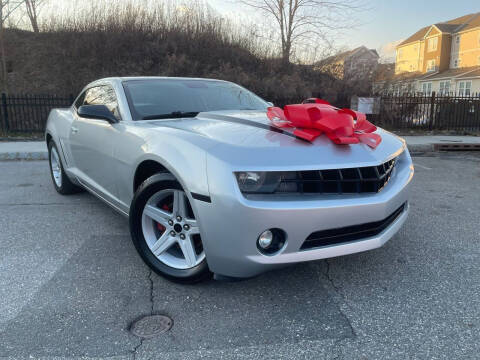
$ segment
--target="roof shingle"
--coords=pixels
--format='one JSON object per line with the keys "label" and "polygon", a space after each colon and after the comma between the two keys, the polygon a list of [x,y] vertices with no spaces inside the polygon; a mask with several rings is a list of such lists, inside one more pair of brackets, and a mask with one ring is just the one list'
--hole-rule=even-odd
{"label": "roof shingle", "polygon": [[411,36],[405,40],[401,42],[398,46],[400,46],[413,42],[421,40],[426,34],[430,28],[432,26],[428,26],[421,29]]}
{"label": "roof shingle", "polygon": [[455,31],[459,26],[460,25],[454,24],[442,23],[438,23],[434,25],[442,32],[447,33],[451,33]]}
{"label": "roof shingle", "polygon": [[468,23],[463,26],[458,30],[456,31],[460,31],[469,30],[478,27],[480,27],[480,13],[476,13]]}

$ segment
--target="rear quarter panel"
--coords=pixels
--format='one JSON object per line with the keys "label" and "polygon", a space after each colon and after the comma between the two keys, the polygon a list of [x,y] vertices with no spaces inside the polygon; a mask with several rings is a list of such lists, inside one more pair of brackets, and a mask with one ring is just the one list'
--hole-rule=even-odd
{"label": "rear quarter panel", "polygon": [[51,110],[47,120],[45,136],[48,138],[48,135],[51,136],[56,145],[60,148],[60,155],[62,158],[63,164],[65,164],[67,168],[71,166],[71,157],[69,154],[68,138],[71,127],[73,120],[72,108],[57,108]]}

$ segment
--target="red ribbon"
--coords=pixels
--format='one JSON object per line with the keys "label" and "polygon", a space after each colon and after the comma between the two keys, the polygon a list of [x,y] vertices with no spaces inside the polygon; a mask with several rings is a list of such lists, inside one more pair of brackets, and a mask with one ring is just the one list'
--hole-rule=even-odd
{"label": "red ribbon", "polygon": [[325,100],[311,98],[307,100],[302,104],[286,105],[283,110],[278,107],[269,107],[267,113],[268,117],[276,127],[285,128],[294,128],[293,134],[298,137],[311,142],[316,138],[323,133],[332,140],[335,144],[356,144],[360,142],[364,143],[372,148],[376,148],[382,140],[380,135],[372,133],[378,128],[367,120],[365,114],[349,109],[339,109],[331,105]]}

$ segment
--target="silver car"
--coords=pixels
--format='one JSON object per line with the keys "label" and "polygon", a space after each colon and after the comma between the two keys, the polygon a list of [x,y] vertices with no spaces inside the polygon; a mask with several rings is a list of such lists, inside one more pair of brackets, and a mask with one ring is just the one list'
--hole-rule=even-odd
{"label": "silver car", "polygon": [[70,108],[51,110],[45,132],[54,187],[60,194],[71,194],[84,188],[129,218],[131,237],[141,257],[157,273],[175,281],[194,282],[212,276],[226,279],[251,277],[263,272],[290,264],[355,253],[380,247],[398,231],[406,219],[409,209],[409,187],[414,171],[405,141],[391,133],[377,129],[383,140],[375,150],[363,144],[336,145],[325,136],[321,136],[311,143],[296,138],[289,133],[272,126],[266,115],[267,108],[271,105],[246,89],[226,81],[186,78],[138,77],[102,79],[87,85]]}

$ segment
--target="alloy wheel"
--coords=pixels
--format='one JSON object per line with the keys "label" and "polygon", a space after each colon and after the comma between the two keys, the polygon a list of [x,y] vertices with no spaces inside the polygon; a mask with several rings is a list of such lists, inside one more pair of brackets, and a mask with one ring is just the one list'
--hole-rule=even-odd
{"label": "alloy wheel", "polygon": [[151,196],[144,208],[142,215],[142,229],[145,240],[150,250],[156,257],[159,260],[166,265],[176,269],[188,269],[196,266],[204,260],[205,255],[201,241],[198,225],[185,192],[181,190],[170,189],[160,191]]}

